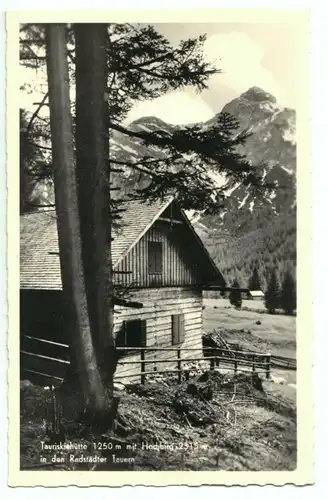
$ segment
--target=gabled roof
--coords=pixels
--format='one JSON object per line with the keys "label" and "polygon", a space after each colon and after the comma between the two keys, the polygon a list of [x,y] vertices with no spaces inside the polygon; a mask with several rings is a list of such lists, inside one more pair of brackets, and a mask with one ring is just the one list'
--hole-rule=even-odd
{"label": "gabled roof", "polygon": [[[57,231],[56,212],[53,210],[23,214],[20,219],[20,289],[62,290]],[[120,225],[120,229],[114,232],[112,246],[113,267],[115,268],[124,257],[137,243],[158,218],[172,202],[172,198],[165,201],[159,201],[151,204],[134,201],[126,202]],[[186,216],[184,217],[195,237],[195,242],[201,249],[215,276],[224,282],[223,278],[208,253],[200,239],[193,229]]]}

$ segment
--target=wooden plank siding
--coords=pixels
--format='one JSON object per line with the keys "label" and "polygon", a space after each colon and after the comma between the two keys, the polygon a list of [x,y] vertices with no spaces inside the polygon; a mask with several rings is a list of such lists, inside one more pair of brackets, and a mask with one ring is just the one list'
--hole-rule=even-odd
{"label": "wooden plank siding", "polygon": [[[135,290],[131,295],[131,300],[137,300],[143,303],[143,309],[134,309],[115,306],[114,323],[114,333],[115,337],[123,326],[123,321],[138,319],[146,320],[146,347],[172,347],[172,314],[183,314],[185,341],[179,346],[186,347],[199,348],[199,352],[181,352],[181,358],[202,356],[202,293],[199,288],[169,287],[165,288],[152,288]],[[62,377],[66,371],[69,358],[69,352],[67,348],[61,347],[60,343],[68,345],[69,339],[64,330],[64,320],[60,305],[61,293],[42,291],[42,311],[40,311],[40,293],[33,291],[29,294],[26,290],[22,295],[24,315],[21,326],[21,363],[22,375],[28,375],[23,369],[33,370],[51,376]],[[173,359],[172,363],[162,363],[157,366],[157,370],[168,368],[176,368],[177,352],[160,352],[152,351],[145,354],[146,359],[160,360],[165,359]],[[119,365],[115,376],[131,375],[131,380],[135,379],[140,380],[140,363],[126,365]],[[140,360],[140,352],[123,358],[127,360]],[[146,371],[154,371],[155,363],[146,364]],[[29,310],[29,322],[24,321],[27,305]],[[60,320],[53,324],[53,316],[54,312]],[[53,359],[65,361],[57,363]]]}
{"label": "wooden plank siding", "polygon": [[[116,336],[122,327],[124,321],[131,319],[145,319],[147,323],[147,347],[172,347],[172,342],[172,314],[183,314],[185,335],[183,343],[173,347],[196,348],[200,350],[191,352],[181,351],[181,359],[198,357],[202,355],[202,294],[200,290],[180,287],[165,288],[141,289],[131,296],[132,300],[138,298],[144,304],[143,308],[133,310],[120,307],[115,308],[115,324],[114,335]],[[161,363],[157,366],[157,370],[177,367],[177,351],[153,351],[146,351],[145,358],[155,360],[172,359],[172,363]],[[125,365],[119,364],[116,374],[116,378],[130,376],[121,380],[140,380],[140,363]],[[122,361],[140,360],[140,353],[125,357]],[[146,363],[146,371],[154,371],[155,363]]]}
{"label": "wooden plank siding", "polygon": [[20,328],[21,334],[27,335],[60,343],[69,344],[68,331],[64,303],[61,291],[53,290],[20,290]]}
{"label": "wooden plank siding", "polygon": [[[157,221],[130,251],[115,268],[115,283],[125,286],[133,286],[133,288],[143,288],[165,286],[169,286],[200,285],[202,281],[200,273],[194,263],[188,262],[188,254],[191,252],[187,245],[182,242],[181,233],[182,227],[178,227],[172,226],[168,223]],[[163,260],[162,273],[149,273],[148,260],[148,242],[151,241],[161,243],[163,247]]]}

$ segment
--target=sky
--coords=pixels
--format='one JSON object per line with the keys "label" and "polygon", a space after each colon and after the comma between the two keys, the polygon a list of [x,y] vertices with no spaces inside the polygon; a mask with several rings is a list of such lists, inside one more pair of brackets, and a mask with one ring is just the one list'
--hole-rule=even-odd
{"label": "sky", "polygon": [[[141,101],[134,106],[124,122],[128,123],[143,116],[154,116],[173,124],[186,124],[208,120],[221,110],[223,106],[253,86],[259,87],[275,96],[279,104],[296,109],[296,85],[297,39],[295,25],[288,23],[223,23],[158,23],[153,26],[175,46],[180,40],[206,33],[207,39],[204,45],[204,57],[222,72],[211,77],[208,83],[209,88],[200,94],[195,92],[192,87],[170,93],[151,101]],[[34,93],[28,94],[24,90],[21,94],[22,98],[21,107],[30,108],[38,99]],[[33,70],[26,70],[25,81],[31,78],[43,79],[46,86],[45,75],[38,74]]]}
{"label": "sky", "polygon": [[296,83],[297,41],[295,25],[288,23],[213,23],[209,24],[187,23],[162,23],[154,25],[158,31],[165,35],[172,44],[178,44],[181,39],[193,37],[207,32],[207,39],[204,45],[204,56],[210,62],[214,63],[221,73],[211,77],[209,81],[209,89],[204,91],[200,94],[196,94],[192,88],[170,93],[156,100],[138,103],[130,113],[126,121],[131,121],[142,116],[154,115],[168,122],[176,124],[189,123],[208,120],[221,110],[223,106],[254,85],[276,96],[278,104],[296,109]]}

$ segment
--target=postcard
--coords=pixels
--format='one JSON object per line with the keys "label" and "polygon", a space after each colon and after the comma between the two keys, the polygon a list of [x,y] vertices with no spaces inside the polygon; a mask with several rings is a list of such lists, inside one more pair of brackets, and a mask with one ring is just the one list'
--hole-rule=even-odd
{"label": "postcard", "polygon": [[252,9],[145,11],[7,12],[7,121],[9,364],[9,486],[59,486],[312,484],[313,480],[313,430],[311,274],[310,246],[311,242],[309,140],[309,13],[304,10]]}

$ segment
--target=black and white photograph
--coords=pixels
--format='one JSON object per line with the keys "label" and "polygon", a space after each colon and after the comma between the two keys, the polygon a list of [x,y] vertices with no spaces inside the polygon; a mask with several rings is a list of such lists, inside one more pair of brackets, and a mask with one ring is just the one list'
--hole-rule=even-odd
{"label": "black and white photograph", "polygon": [[[296,472],[300,466],[299,420],[302,416],[297,395],[297,378],[303,364],[297,354],[300,344],[306,347],[305,330],[299,324],[299,254],[297,244],[302,222],[297,221],[300,170],[298,152],[300,91],[298,77],[300,39],[307,20],[296,12],[281,20],[268,14],[264,23],[257,17],[240,20],[192,22],[172,19],[168,22],[111,22],[111,15],[96,22],[72,22],[74,15],[59,23],[44,15],[44,22],[19,22],[19,68],[10,84],[19,88],[15,121],[19,120],[16,197],[19,202],[19,258],[16,263],[19,292],[19,331],[9,333],[16,338],[19,389],[15,390],[19,420],[19,471],[34,473],[89,472],[160,472]],[[304,442],[311,429],[303,425]]]}

